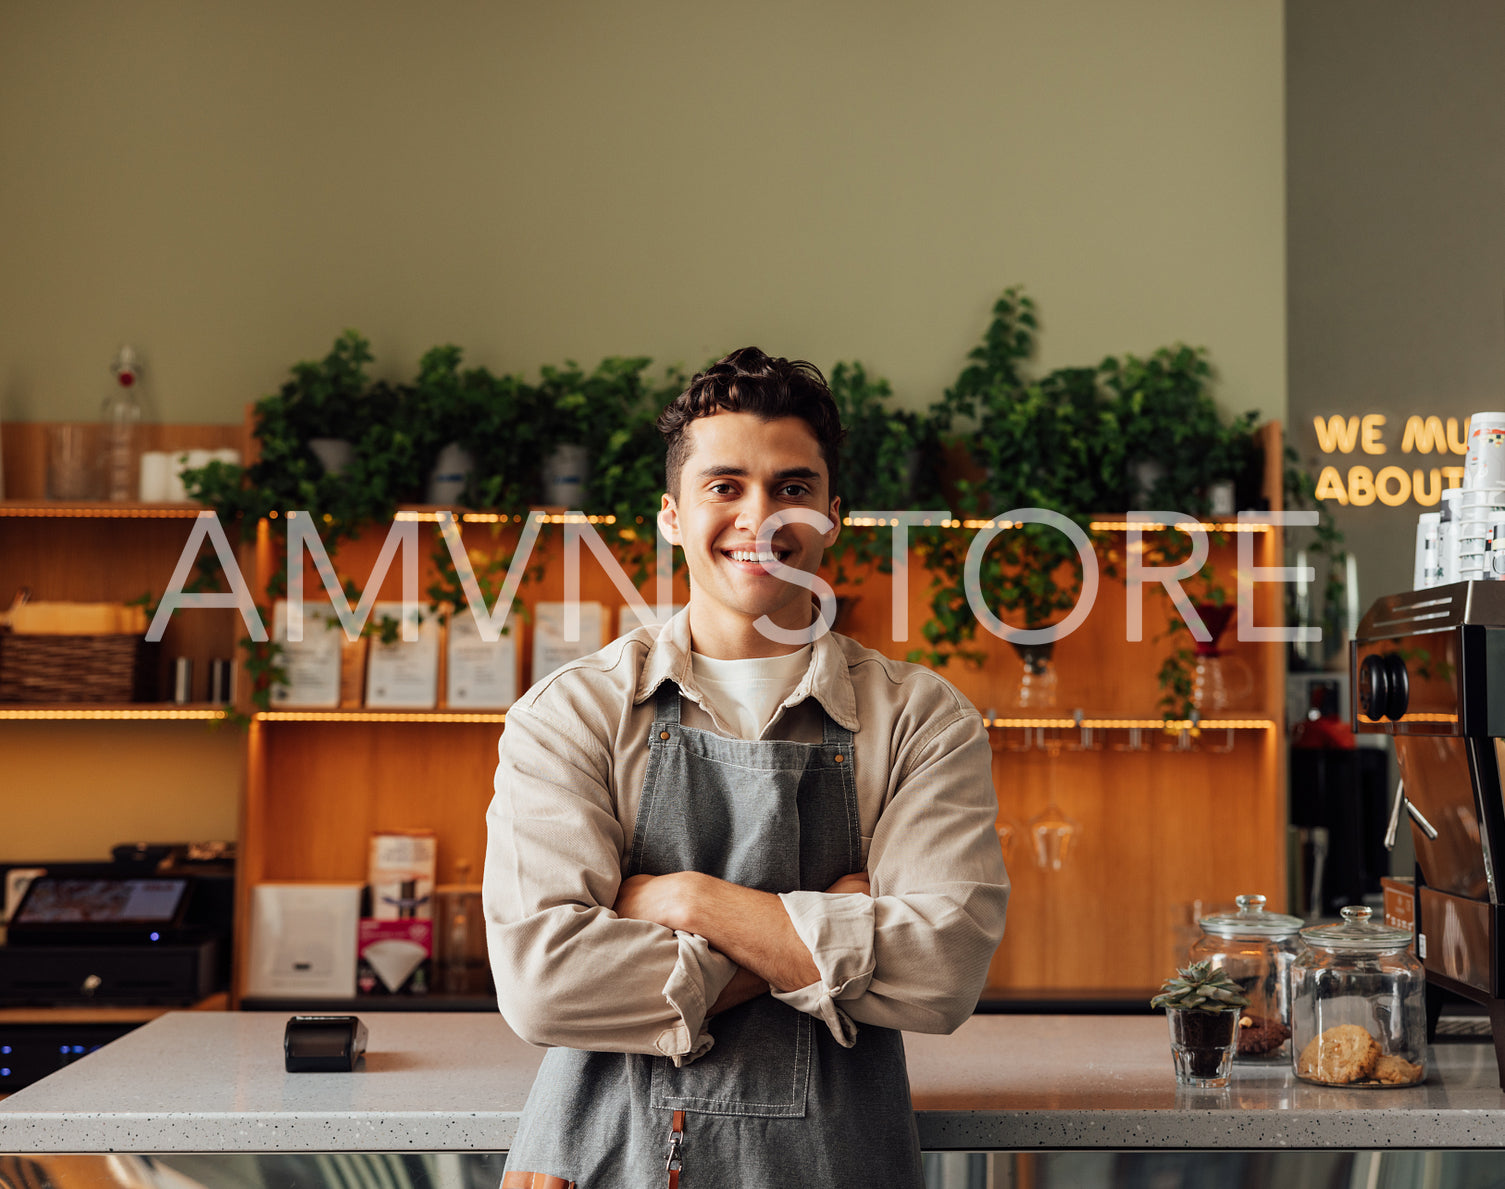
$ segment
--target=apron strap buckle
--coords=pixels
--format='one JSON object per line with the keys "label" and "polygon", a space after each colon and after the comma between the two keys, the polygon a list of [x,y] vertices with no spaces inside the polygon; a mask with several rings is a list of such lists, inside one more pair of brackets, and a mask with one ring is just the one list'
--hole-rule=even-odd
{"label": "apron strap buckle", "polygon": [[677,1175],[681,1167],[681,1160],[680,1151],[683,1141],[683,1131],[685,1112],[681,1110],[675,1110],[673,1114],[666,1167],[666,1171],[671,1174],[671,1185],[677,1181]]}

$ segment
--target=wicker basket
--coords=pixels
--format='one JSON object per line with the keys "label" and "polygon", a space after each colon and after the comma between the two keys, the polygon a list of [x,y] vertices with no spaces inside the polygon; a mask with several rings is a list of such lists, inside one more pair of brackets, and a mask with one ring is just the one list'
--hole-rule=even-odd
{"label": "wicker basket", "polygon": [[159,645],[133,635],[33,635],[0,634],[0,702],[43,703],[65,702],[76,703],[144,702],[157,700]]}

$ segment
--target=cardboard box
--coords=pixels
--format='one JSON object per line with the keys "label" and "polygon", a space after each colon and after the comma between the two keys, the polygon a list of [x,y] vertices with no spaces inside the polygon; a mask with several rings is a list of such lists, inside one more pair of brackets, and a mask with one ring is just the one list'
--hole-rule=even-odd
{"label": "cardboard box", "polygon": [[361,995],[421,995],[427,993],[432,983],[433,921],[425,919],[383,920],[364,918],[360,921],[357,944],[357,989]]}
{"label": "cardboard box", "polygon": [[432,900],[436,875],[436,838],[431,830],[378,832],[371,836],[368,869],[368,882],[371,894],[370,917],[377,920],[429,919],[433,916]]}

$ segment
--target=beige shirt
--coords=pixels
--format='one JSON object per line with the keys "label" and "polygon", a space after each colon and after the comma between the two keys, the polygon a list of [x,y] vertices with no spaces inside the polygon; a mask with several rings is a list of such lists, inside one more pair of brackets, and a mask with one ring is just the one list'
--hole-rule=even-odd
{"label": "beige shirt", "polygon": [[[704,701],[693,680],[688,611],[661,627],[643,627],[536,683],[508,712],[490,806],[484,892],[488,944],[502,1015],[517,1034],[532,1043],[590,1050],[663,1054],[682,1064],[710,1048],[716,1025],[705,1016],[736,967],[700,937],[613,913],[647,764],[654,691],[667,678],[681,688],[683,725],[737,736]],[[815,642],[806,673],[761,736],[818,744],[822,709],[854,734],[855,776],[864,858],[873,896],[795,890],[779,897],[820,972],[820,981],[777,997],[823,1020],[842,1044],[853,1044],[856,1022],[921,1032],[950,1032],[973,1012],[1004,925],[1008,883],[997,835],[989,739],[979,714],[953,686],[929,669],[891,659],[832,633]]]}

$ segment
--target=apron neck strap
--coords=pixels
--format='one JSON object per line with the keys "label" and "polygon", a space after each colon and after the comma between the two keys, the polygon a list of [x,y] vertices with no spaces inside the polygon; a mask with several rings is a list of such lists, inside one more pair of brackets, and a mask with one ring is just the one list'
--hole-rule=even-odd
{"label": "apron neck strap", "polygon": [[655,716],[657,721],[676,725],[680,723],[681,715],[680,688],[671,680],[665,679],[657,688],[655,696]]}
{"label": "apron neck strap", "polygon": [[[853,736],[851,732],[839,723],[821,706],[823,721],[823,743],[828,746],[836,746],[850,753]],[[817,699],[816,704],[821,705]]]}

